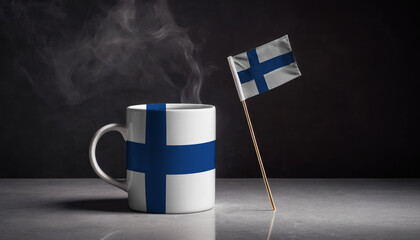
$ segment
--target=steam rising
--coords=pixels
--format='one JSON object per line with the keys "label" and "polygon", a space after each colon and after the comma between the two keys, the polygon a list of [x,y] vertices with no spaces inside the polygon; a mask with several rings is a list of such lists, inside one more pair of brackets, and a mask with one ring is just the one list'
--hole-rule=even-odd
{"label": "steam rising", "polygon": [[[33,2],[14,1],[2,9],[0,19],[6,22],[6,27],[15,29],[8,34],[11,42],[24,41],[28,49],[16,49],[16,67],[33,88],[34,92],[48,101],[57,101],[70,105],[78,104],[101,93],[124,89],[140,89],[146,92],[153,89],[158,89],[160,93],[175,96],[182,102],[201,102],[199,96],[203,78],[203,69],[198,61],[195,47],[186,30],[177,25],[165,1],[147,1],[121,0],[111,4],[105,4],[101,1],[91,3],[90,9],[83,14],[71,12],[69,4],[81,4],[70,1],[66,3],[59,1]],[[27,58],[28,51],[32,54],[33,58]],[[20,31],[15,31],[17,27]]]}

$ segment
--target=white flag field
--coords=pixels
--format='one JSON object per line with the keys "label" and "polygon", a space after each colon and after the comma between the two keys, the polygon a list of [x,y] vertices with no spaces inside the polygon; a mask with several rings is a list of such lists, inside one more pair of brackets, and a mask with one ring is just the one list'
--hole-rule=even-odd
{"label": "white flag field", "polygon": [[229,65],[231,69],[234,81],[241,101],[257,95],[277,87],[301,75],[300,71],[294,58],[288,36],[286,34],[285,36],[250,50],[228,58]]}

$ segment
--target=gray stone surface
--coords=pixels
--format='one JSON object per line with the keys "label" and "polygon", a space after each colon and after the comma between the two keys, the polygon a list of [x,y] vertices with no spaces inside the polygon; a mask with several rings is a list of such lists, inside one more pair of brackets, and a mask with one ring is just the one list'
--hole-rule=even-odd
{"label": "gray stone surface", "polygon": [[0,239],[216,239],[388,239],[420,239],[420,179],[269,179],[278,210],[274,215],[271,211],[263,183],[261,179],[217,179],[216,205],[214,210],[199,213],[178,215],[164,215],[133,212],[127,208],[126,193],[98,179],[0,179]]}

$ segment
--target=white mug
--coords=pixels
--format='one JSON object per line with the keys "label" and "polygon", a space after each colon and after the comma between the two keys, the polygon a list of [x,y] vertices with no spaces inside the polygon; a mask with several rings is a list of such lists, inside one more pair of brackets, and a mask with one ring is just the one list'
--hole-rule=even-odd
{"label": "white mug", "polygon": [[[211,105],[199,104],[144,104],[127,107],[127,125],[115,124],[108,124],[97,131],[92,139],[89,151],[90,160],[92,167],[98,176],[107,182],[128,192],[128,204],[131,209],[143,212],[164,213],[187,213],[208,210],[213,208],[215,199],[215,146],[216,132],[215,107]],[[95,152],[97,143],[102,135],[110,131],[119,131],[126,141],[127,155],[127,179],[119,180],[111,177],[102,171],[97,162]]]}

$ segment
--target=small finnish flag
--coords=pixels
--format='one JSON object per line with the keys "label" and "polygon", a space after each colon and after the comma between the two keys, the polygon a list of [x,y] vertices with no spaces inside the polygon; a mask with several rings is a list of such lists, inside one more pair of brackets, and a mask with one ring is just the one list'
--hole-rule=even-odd
{"label": "small finnish flag", "polygon": [[301,75],[298,67],[292,52],[292,49],[287,34],[285,36],[243,53],[228,58],[228,60],[239,96],[241,101],[272,89],[281,85]]}

